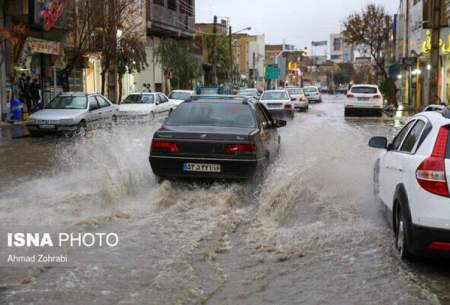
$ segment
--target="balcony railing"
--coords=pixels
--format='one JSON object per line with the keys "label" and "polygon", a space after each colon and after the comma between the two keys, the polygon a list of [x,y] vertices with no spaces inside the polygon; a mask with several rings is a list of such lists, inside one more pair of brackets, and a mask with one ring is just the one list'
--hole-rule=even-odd
{"label": "balcony railing", "polygon": [[174,10],[168,8],[157,4],[154,4],[152,0],[147,0],[147,19],[150,23],[150,31],[157,32],[165,32],[173,35],[180,36],[193,36],[195,32],[195,18],[187,14]]}

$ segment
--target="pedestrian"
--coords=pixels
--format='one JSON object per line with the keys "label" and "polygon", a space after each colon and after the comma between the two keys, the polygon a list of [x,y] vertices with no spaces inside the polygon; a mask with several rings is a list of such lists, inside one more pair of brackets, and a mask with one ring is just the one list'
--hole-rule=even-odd
{"label": "pedestrian", "polygon": [[25,102],[27,106],[27,113],[30,114],[32,110],[32,106],[31,89],[31,77],[29,76],[27,76],[25,80],[24,86],[24,90]]}
{"label": "pedestrian", "polygon": [[34,78],[31,84],[30,85],[30,96],[32,103],[32,110],[33,112],[39,108],[41,108],[40,106],[40,102],[41,98],[40,91],[39,83],[37,78]]}
{"label": "pedestrian", "polygon": [[25,91],[26,75],[25,73],[22,73],[18,80],[18,84],[17,85],[19,93],[19,99],[23,102],[21,103],[25,103],[25,99],[26,95]]}

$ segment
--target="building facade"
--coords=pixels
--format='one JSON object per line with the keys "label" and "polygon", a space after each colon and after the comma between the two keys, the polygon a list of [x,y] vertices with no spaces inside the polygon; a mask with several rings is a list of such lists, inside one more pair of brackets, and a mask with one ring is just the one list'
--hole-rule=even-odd
{"label": "building facade", "polygon": [[233,37],[233,55],[234,65],[237,69],[240,80],[245,81],[249,87],[255,87],[264,88],[264,77],[265,55],[265,39],[264,35],[235,34]]}

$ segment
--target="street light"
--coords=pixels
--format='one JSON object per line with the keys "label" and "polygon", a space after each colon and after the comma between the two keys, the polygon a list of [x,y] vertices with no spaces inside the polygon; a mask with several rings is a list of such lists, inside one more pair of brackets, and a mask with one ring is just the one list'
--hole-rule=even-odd
{"label": "street light", "polygon": [[237,34],[245,31],[249,31],[252,30],[252,27],[248,27],[244,28],[240,30],[233,33],[231,34]]}

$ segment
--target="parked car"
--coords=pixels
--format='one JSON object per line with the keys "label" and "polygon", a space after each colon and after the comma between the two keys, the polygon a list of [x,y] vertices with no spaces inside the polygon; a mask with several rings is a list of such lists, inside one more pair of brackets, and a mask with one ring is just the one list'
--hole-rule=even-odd
{"label": "parked car", "polygon": [[327,86],[321,86],[319,89],[320,93],[324,94],[328,94],[330,91],[329,87]]}
{"label": "parked car", "polygon": [[30,115],[26,125],[31,135],[37,135],[47,133],[55,133],[60,132],[73,134],[100,125],[105,122],[111,122],[117,118],[118,112],[117,107],[110,102],[107,98],[99,94],[87,94],[79,92],[73,92],[69,93],[64,93],[57,96],[52,100],[42,109]]}
{"label": "parked car", "polygon": [[153,171],[156,176],[163,178],[187,177],[192,178],[228,179],[246,179],[260,175],[265,164],[277,155],[280,144],[280,139],[277,129],[286,125],[285,121],[273,120],[268,111],[259,103],[248,102],[247,99],[208,99],[183,103],[175,110],[159,130],[155,132],[151,145],[149,160]]}
{"label": "parked car", "polygon": [[378,86],[374,85],[360,84],[362,85],[353,85],[349,91],[348,90],[347,97],[345,103],[345,116],[358,115],[373,115],[381,117],[383,113],[383,96],[379,90]]}
{"label": "parked car", "polygon": [[261,94],[260,93],[257,88],[249,88],[245,89],[240,89],[237,94],[238,96],[252,98],[256,100],[259,100]]}
{"label": "parked car", "polygon": [[321,103],[322,101],[322,97],[318,87],[314,86],[305,86],[303,89],[304,92],[307,98],[310,103],[313,102]]}
{"label": "parked car", "polygon": [[288,91],[288,92],[291,98],[294,98],[294,109],[298,111],[308,111],[309,107],[309,102],[304,93],[303,89],[296,87],[289,87],[285,89]]}
{"label": "parked car", "polygon": [[134,93],[127,96],[122,102],[119,107],[118,117],[122,119],[148,119],[153,118],[157,115],[160,115],[164,113],[168,113],[176,108],[175,104],[168,99],[163,93],[153,92],[145,92],[141,93]]}
{"label": "parked car", "polygon": [[393,228],[395,239],[395,248],[402,259],[406,259],[414,255],[435,255],[450,258],[450,197],[449,193],[450,169],[450,110],[446,109],[443,113],[435,112],[423,112],[413,117],[397,135],[391,143],[384,137],[373,137],[368,144],[372,147],[385,150],[376,162],[374,174],[375,186],[375,192],[387,213],[388,219]]}
{"label": "parked car", "polygon": [[288,92],[285,90],[269,90],[262,93],[260,100],[262,104],[266,107],[272,116],[277,117],[293,119],[295,114],[294,104],[293,101],[294,99],[290,97]]}
{"label": "parked car", "polygon": [[444,105],[437,105],[433,104],[431,105],[427,105],[429,106],[425,107],[423,111],[425,112],[434,111],[442,112],[443,111],[448,107]]}
{"label": "parked car", "polygon": [[176,108],[178,106],[183,102],[191,99],[194,94],[195,96],[195,92],[191,90],[174,90],[170,93],[169,98],[169,99]]}

